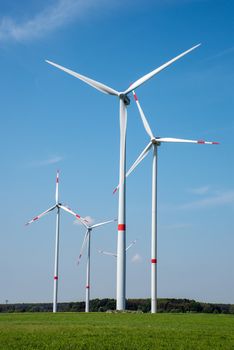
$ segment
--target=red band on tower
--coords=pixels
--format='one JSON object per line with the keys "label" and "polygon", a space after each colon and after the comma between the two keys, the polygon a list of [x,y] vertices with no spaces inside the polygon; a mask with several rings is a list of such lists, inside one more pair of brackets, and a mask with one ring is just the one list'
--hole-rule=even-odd
{"label": "red band on tower", "polygon": [[151,259],[151,263],[156,264],[157,263],[157,259]]}
{"label": "red band on tower", "polygon": [[124,224],[119,224],[118,227],[118,231],[125,231],[126,227],[126,225]]}
{"label": "red band on tower", "polygon": [[88,285],[85,287],[88,289],[91,287]]}
{"label": "red band on tower", "polygon": [[58,280],[58,276],[54,276],[54,280]]}

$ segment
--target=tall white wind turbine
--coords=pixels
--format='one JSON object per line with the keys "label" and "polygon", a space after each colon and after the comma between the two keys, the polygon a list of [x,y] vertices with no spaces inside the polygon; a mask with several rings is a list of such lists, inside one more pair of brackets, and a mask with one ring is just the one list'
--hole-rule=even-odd
{"label": "tall white wind turbine", "polygon": [[[152,178],[152,211],[151,234],[151,313],[157,313],[157,150],[158,146],[162,143],[184,143],[207,144],[220,144],[217,142],[209,142],[202,140],[194,140],[182,139],[166,137],[155,137],[151,129],[144,113],[141,107],[135,91],[133,89],[133,94],[146,132],[149,135],[150,141],[127,172],[125,177],[128,177],[131,173],[140,163],[147,155],[152,147],[153,151]],[[115,193],[119,186],[114,190]]]}
{"label": "tall white wind turbine", "polygon": [[125,197],[126,190],[125,186],[126,160],[126,137],[127,115],[127,106],[131,103],[128,94],[137,88],[179,59],[198,47],[201,44],[199,44],[180,54],[174,58],[135,81],[131,86],[122,92],[120,92],[110,87],[62,66],[47,60],[45,61],[48,63],[81,80],[96,89],[106,94],[115,96],[119,98],[119,107],[120,129],[120,149],[119,172],[119,195],[118,216],[117,261],[117,286],[116,297],[117,301],[116,306],[117,310],[125,310],[126,288],[126,254],[125,250],[126,244],[126,232]]}
{"label": "tall white wind turbine", "polygon": [[42,217],[55,209],[56,209],[56,227],[55,248],[55,252],[54,273],[54,280],[53,301],[53,313],[57,312],[58,280],[58,276],[59,254],[59,245],[60,223],[60,209],[62,209],[76,216],[77,219],[82,223],[86,222],[85,221],[80,215],[76,214],[69,209],[62,205],[59,201],[59,171],[57,171],[56,180],[55,202],[55,205],[51,207],[31,220],[26,223],[26,225],[28,225],[36,221]]}
{"label": "tall white wind turbine", "polygon": [[[87,255],[86,276],[86,291],[85,308],[85,312],[89,312],[90,298],[90,256],[91,236],[92,230],[96,228],[107,224],[116,221],[115,218],[114,220],[110,220],[91,225],[86,221],[82,220],[83,221],[79,220],[85,228],[86,230],[78,259],[77,264],[79,265],[84,250],[87,245]],[[71,210],[67,208],[64,209],[67,210],[77,218],[77,214],[75,213]]]}

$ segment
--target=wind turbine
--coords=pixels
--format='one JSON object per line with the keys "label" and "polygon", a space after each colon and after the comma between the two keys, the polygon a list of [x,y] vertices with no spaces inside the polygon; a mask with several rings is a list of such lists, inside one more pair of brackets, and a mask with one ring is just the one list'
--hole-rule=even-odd
{"label": "wind turbine", "polygon": [[[201,140],[194,140],[182,139],[166,137],[155,137],[151,129],[144,113],[141,107],[137,95],[133,89],[133,93],[146,133],[150,136],[150,141],[127,172],[125,177],[128,177],[131,173],[140,163],[147,155],[152,147],[153,151],[152,178],[152,211],[151,234],[151,313],[157,313],[157,150],[158,146],[162,143],[184,143],[207,144],[219,144],[219,142],[212,142]],[[119,186],[114,190],[114,194],[119,187]]]}
{"label": "wind turbine", "polygon": [[119,107],[120,129],[120,149],[119,172],[119,193],[118,216],[118,227],[117,250],[117,286],[116,297],[117,301],[116,306],[117,310],[125,310],[126,288],[126,254],[125,250],[126,244],[126,231],[125,198],[126,191],[125,184],[126,162],[126,137],[127,115],[127,106],[131,103],[128,94],[140,86],[144,83],[179,59],[198,47],[201,44],[199,44],[180,54],[166,63],[155,69],[137,80],[129,87],[125,91],[120,92],[110,87],[62,66],[50,61],[46,60],[46,62],[81,80],[96,89],[106,94],[115,96],[119,98]]}
{"label": "wind turbine", "polygon": [[[105,255],[111,256],[117,258],[117,253],[107,252],[108,251],[99,250],[98,252]],[[126,252],[135,244],[137,240],[134,240],[134,242],[133,240],[125,250]]]}
{"label": "wind turbine", "polygon": [[55,209],[57,210],[56,215],[56,229],[55,248],[55,252],[54,273],[54,281],[53,302],[53,313],[57,312],[57,306],[58,284],[58,275],[59,253],[59,245],[60,223],[60,209],[62,209],[76,216],[76,217],[81,223],[85,222],[85,219],[84,219],[79,215],[73,212],[68,208],[62,205],[59,201],[59,171],[57,171],[56,180],[55,202],[55,205],[51,207],[31,220],[24,225],[28,225],[36,221],[42,217]]}
{"label": "wind turbine", "polygon": [[[86,275],[86,295],[85,308],[85,312],[89,312],[90,296],[90,255],[91,237],[91,233],[93,229],[107,224],[116,221],[116,219],[112,220],[110,220],[91,225],[90,224],[89,225],[87,220],[79,220],[86,230],[80,252],[77,263],[79,265],[84,250],[87,244],[87,256]],[[77,214],[73,212],[70,208],[67,208],[68,211],[77,218]]]}

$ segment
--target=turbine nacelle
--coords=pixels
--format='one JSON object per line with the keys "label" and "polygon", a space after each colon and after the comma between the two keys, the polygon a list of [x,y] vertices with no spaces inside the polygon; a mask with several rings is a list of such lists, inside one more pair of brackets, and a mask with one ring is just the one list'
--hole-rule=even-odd
{"label": "turbine nacelle", "polygon": [[124,102],[125,106],[126,106],[130,105],[130,101],[131,102],[129,97],[125,94],[124,93],[120,93],[119,96],[120,99]]}
{"label": "turbine nacelle", "polygon": [[158,138],[152,138],[151,140],[152,144],[154,144],[158,146],[162,145],[160,144],[162,143],[158,140],[156,139]]}

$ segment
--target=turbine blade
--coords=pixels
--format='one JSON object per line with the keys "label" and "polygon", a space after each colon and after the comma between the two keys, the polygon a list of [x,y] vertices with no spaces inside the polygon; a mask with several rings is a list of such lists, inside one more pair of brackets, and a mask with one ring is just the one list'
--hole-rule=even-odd
{"label": "turbine blade", "polygon": [[131,92],[133,92],[134,98],[136,102],[141,118],[145,129],[147,133],[150,137],[152,140],[154,137],[154,136],[147,120],[143,111],[141,107],[137,96],[134,90]]}
{"label": "turbine blade", "polygon": [[77,73],[60,65],[59,65],[48,60],[46,60],[46,62],[53,66],[79,79],[96,89],[104,93],[112,95],[119,96],[119,92],[115,90],[110,87],[87,77],[83,75]]}
{"label": "turbine blade", "polygon": [[169,138],[167,137],[165,138],[158,137],[154,139],[159,142],[172,143],[187,143],[204,144],[219,144],[219,142],[212,141],[196,140],[183,139],[173,138]]}
{"label": "turbine blade", "polygon": [[86,222],[88,221],[86,220],[78,214],[76,213],[70,208],[63,205],[59,204],[59,207],[65,211],[72,215],[78,220],[87,228],[88,228],[88,226]]}
{"label": "turbine blade", "polygon": [[127,246],[126,251],[130,249],[136,242],[138,240],[133,240],[135,241],[132,241],[128,247]]}
{"label": "turbine blade", "polygon": [[127,94],[135,89],[160,72],[166,68],[179,59],[195,49],[201,45],[202,44],[199,44],[182,53],[177,56],[161,66],[157,68],[151,72],[145,75],[133,83],[127,90],[122,93]]}
{"label": "turbine blade", "polygon": [[90,230],[87,230],[84,236],[84,237],[81,248],[79,256],[77,260],[77,265],[79,265],[81,259],[83,254],[83,252],[85,248],[87,242],[89,231]]}
{"label": "turbine blade", "polygon": [[[152,145],[152,142],[150,142],[141,153],[136,160],[132,165],[126,174],[125,178],[126,176],[127,178],[138,165],[147,155],[149,152]],[[116,193],[119,188],[119,185],[118,185],[113,192],[113,194]]]}
{"label": "turbine blade", "polygon": [[97,227],[102,226],[109,223],[116,221],[118,220],[116,219],[112,219],[114,220],[110,220],[96,224],[92,225],[91,227],[92,229]]}
{"label": "turbine blade", "polygon": [[31,220],[26,223],[25,225],[28,225],[36,221],[41,218],[41,217],[45,215],[56,208],[56,205],[48,209],[42,213],[35,217]]}
{"label": "turbine blade", "polygon": [[59,170],[57,170],[56,181],[56,186],[55,199],[57,205],[59,201]]}
{"label": "turbine blade", "polygon": [[126,177],[128,177],[131,173],[140,163],[148,154],[150,150],[150,149],[152,146],[152,142],[150,142],[142,152],[130,168],[126,174]]}
{"label": "turbine blade", "polygon": [[99,250],[98,252],[105,255],[114,256],[112,257],[117,257],[117,254],[109,252],[103,251],[104,250]]}

